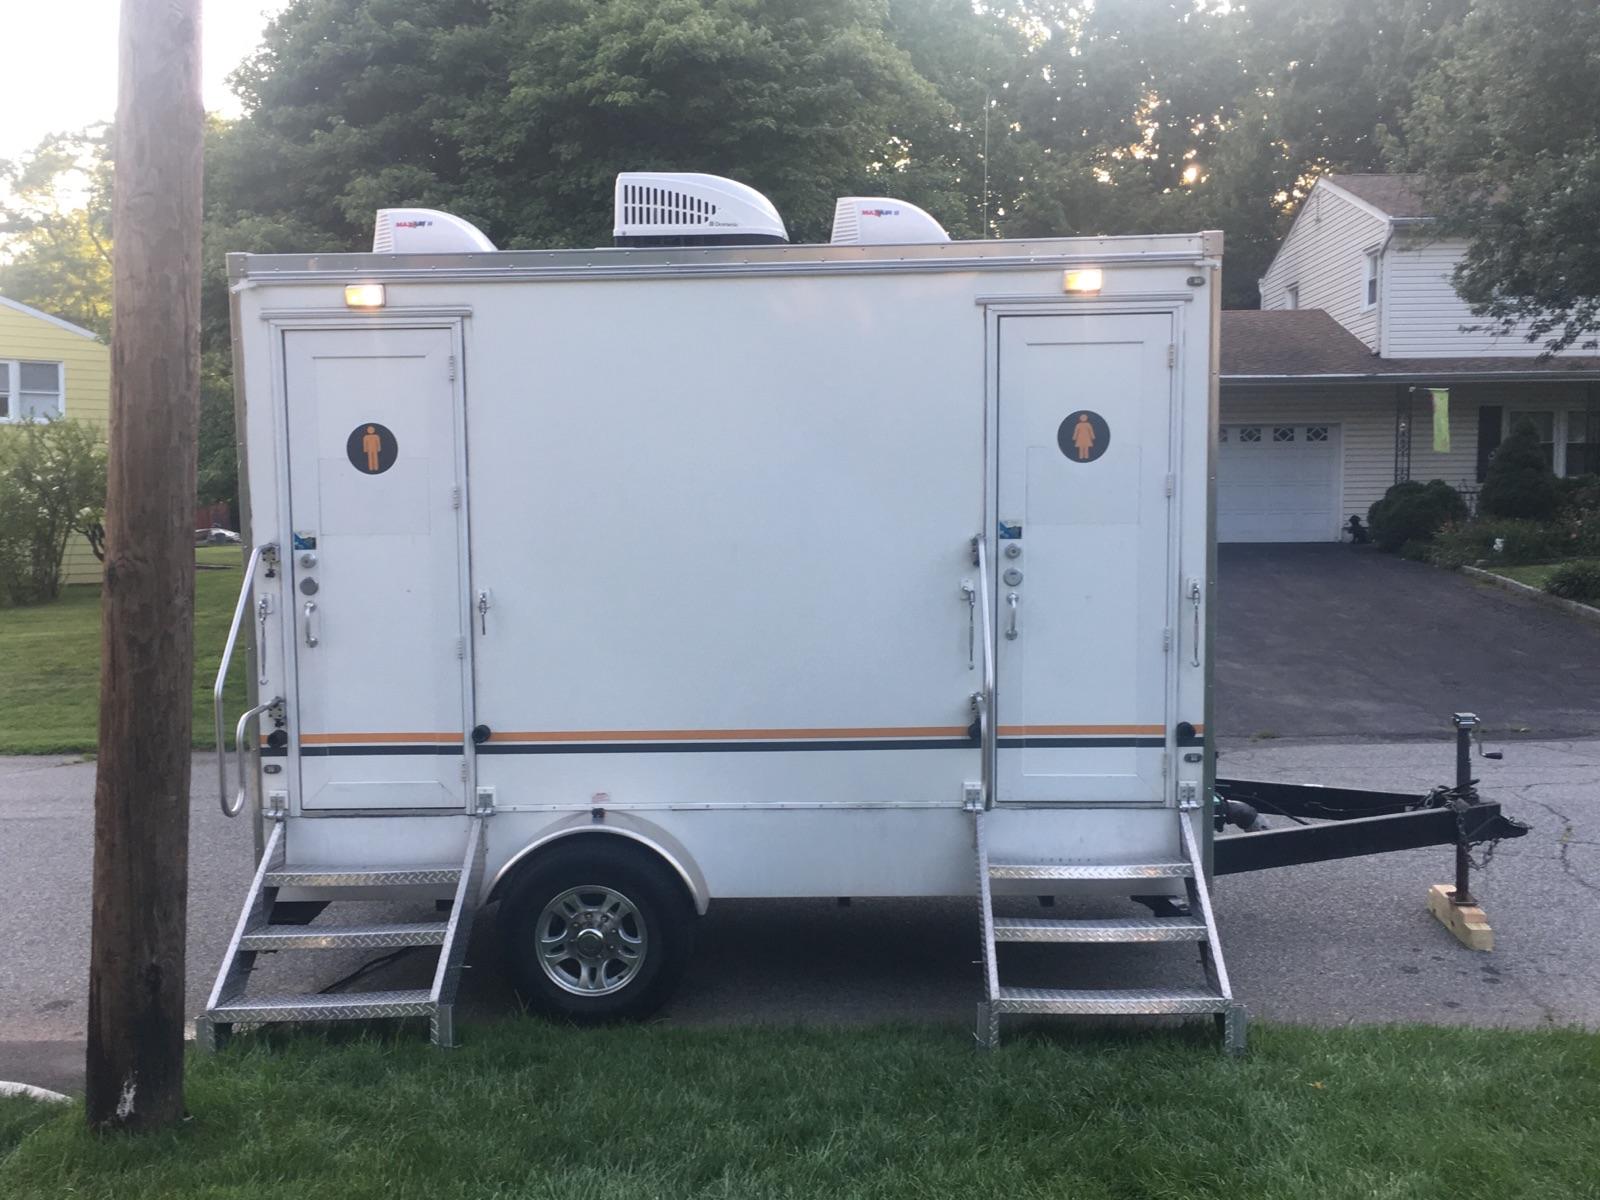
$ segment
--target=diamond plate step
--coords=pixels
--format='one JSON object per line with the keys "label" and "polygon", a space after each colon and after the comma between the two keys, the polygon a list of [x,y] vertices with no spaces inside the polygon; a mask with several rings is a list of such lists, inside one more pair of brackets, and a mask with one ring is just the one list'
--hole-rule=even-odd
{"label": "diamond plate step", "polygon": [[1204,921],[1188,918],[1049,919],[1043,918],[1009,918],[995,917],[993,924],[995,941],[1006,942],[1107,943],[1139,943],[1205,941],[1207,933]]}
{"label": "diamond plate step", "polygon": [[1002,987],[995,1002],[996,1011],[1002,1013],[1072,1014],[1077,1015],[1118,1014],[1156,1015],[1169,1014],[1210,1014],[1227,1012],[1233,1002],[1217,994],[1205,990],[1152,988],[1138,989],[1062,989]]}
{"label": "diamond plate step", "polygon": [[267,872],[264,887],[370,887],[455,884],[461,876],[461,866],[449,864],[422,864],[384,867],[350,867],[336,866],[284,868]]}
{"label": "diamond plate step", "polygon": [[1140,863],[1119,864],[990,862],[989,872],[992,879],[1042,881],[1148,879],[1192,876],[1193,868],[1186,862]]}
{"label": "diamond plate step", "polygon": [[293,994],[258,996],[215,1006],[206,1014],[213,1022],[236,1023],[388,1018],[393,1017],[432,1016],[435,1007],[428,989],[332,994]]}
{"label": "diamond plate step", "polygon": [[370,948],[397,948],[443,945],[448,925],[443,921],[377,925],[319,926],[268,925],[246,933],[240,941],[241,949],[259,951],[304,949],[313,950],[353,947]]}

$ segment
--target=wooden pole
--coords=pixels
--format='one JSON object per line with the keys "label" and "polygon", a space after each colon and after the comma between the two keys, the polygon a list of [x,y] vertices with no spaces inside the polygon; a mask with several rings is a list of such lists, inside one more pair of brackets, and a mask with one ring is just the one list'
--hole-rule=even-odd
{"label": "wooden pole", "polygon": [[198,425],[202,110],[200,78],[200,0],[122,0],[114,191],[112,383],[104,583],[99,751],[95,798],[95,841],[86,1090],[87,1119],[93,1129],[147,1130],[174,1123],[183,1116],[185,941],[193,654],[194,512]]}

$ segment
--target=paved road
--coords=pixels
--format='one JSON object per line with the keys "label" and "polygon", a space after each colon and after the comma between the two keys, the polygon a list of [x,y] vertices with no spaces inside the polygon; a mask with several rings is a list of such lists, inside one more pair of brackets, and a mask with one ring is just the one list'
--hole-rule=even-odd
{"label": "paved road", "polygon": [[[1501,763],[1483,762],[1485,788],[1537,827],[1532,836],[1502,845],[1480,889],[1500,942],[1492,956],[1462,949],[1424,910],[1426,885],[1450,880],[1450,852],[1442,848],[1225,879],[1219,884],[1218,911],[1236,990],[1259,1016],[1322,1023],[1420,1020],[1495,1025],[1600,1024],[1600,741],[1516,743]],[[976,993],[975,924],[971,901],[865,901],[841,909],[831,901],[722,903],[702,922],[692,977],[664,1019],[682,1025],[734,1022],[968,1021]],[[0,1076],[68,1090],[79,1085],[85,1008],[92,766],[40,759],[0,760],[0,875],[13,885],[0,925]],[[1431,744],[1238,743],[1224,746],[1225,769],[1235,776],[1422,791],[1452,774],[1452,747],[1442,740]],[[218,815],[201,759],[193,821],[189,982],[190,1012],[201,1007],[252,867],[249,828]],[[1026,982],[1155,980],[1163,966],[1190,967],[1177,948],[1007,948],[1009,967]],[[467,1020],[510,1016],[516,1009],[500,971],[491,921],[484,921],[472,946],[463,998]],[[296,988],[324,986],[361,961],[357,956],[277,955],[262,982]],[[374,975],[373,986],[421,986],[429,960],[418,955]]]}
{"label": "paved road", "polygon": [[1312,543],[1308,545],[1231,545],[1220,547],[1216,725],[1221,736],[1315,738],[1360,741],[1436,735],[1452,711],[1477,711],[1493,729],[1546,739],[1600,736],[1600,624],[1586,623],[1527,599],[1461,576],[1359,547]]}

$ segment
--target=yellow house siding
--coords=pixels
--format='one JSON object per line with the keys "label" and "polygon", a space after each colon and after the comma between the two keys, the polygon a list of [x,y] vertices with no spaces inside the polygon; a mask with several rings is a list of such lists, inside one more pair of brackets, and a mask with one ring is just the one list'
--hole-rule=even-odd
{"label": "yellow house siding", "polygon": [[[92,424],[104,435],[108,429],[110,373],[109,348],[101,341],[64,327],[39,314],[15,308],[8,302],[0,304],[0,358],[62,363],[64,379],[64,416]],[[64,564],[64,578],[67,583],[99,583],[100,565],[84,539],[74,536],[69,543]]]}

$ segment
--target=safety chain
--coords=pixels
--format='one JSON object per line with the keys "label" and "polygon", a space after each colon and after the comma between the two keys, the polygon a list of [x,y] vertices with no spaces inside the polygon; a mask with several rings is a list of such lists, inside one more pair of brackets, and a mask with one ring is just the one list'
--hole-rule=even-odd
{"label": "safety chain", "polygon": [[1435,787],[1423,799],[1418,808],[1449,807],[1455,815],[1457,843],[1464,848],[1470,865],[1477,870],[1484,870],[1489,865],[1502,838],[1498,837],[1476,844],[1485,846],[1480,858],[1473,858],[1467,825],[1467,815],[1479,801],[1475,778],[1463,786]]}

